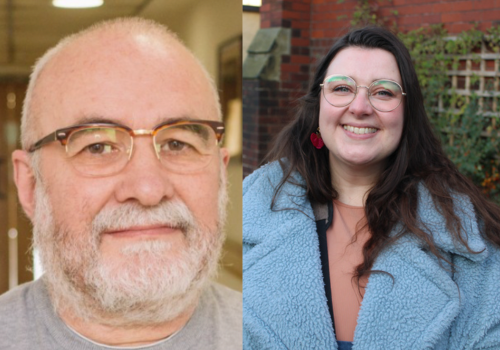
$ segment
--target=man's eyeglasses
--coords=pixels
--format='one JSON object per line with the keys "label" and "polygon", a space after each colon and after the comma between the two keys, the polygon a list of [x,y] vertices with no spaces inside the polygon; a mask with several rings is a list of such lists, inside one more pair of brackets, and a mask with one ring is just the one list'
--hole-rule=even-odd
{"label": "man's eyeglasses", "polygon": [[389,112],[397,108],[406,94],[402,91],[402,87],[396,82],[391,80],[385,79],[377,80],[371,83],[370,86],[358,86],[356,82],[351,77],[342,75],[332,75],[325,78],[323,84],[320,84],[326,101],[333,106],[338,107],[344,107],[350,104],[354,99],[358,92],[358,88],[367,88],[369,101],[373,108],[382,112]]}
{"label": "man's eyeglasses", "polygon": [[65,147],[67,155],[77,171],[84,175],[97,177],[112,175],[121,171],[130,159],[132,155],[134,136],[152,136],[154,151],[163,166],[173,172],[184,174],[192,173],[203,169],[211,160],[224,134],[224,126],[222,122],[202,120],[184,120],[164,123],[151,130],[134,130],[124,126],[105,123],[97,123],[77,125],[57,130],[41,139],[29,148],[28,152],[33,152],[54,141],[58,141]]}

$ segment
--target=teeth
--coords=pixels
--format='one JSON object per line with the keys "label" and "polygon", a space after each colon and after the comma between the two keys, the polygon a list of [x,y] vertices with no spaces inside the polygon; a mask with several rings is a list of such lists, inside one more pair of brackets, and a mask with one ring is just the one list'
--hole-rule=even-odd
{"label": "teeth", "polygon": [[343,127],[344,129],[354,133],[357,134],[363,134],[374,133],[378,130],[374,128],[360,128],[347,125],[344,125]]}

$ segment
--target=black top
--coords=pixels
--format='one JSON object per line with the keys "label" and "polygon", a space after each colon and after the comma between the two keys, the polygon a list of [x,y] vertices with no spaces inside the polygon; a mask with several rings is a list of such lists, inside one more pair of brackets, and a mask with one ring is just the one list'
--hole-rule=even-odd
{"label": "black top", "polygon": [[333,203],[329,201],[328,206],[327,216],[319,214],[324,217],[317,218],[318,214],[315,210],[316,220],[316,224],[319,241],[319,245],[323,276],[325,292],[327,298],[327,302],[329,311],[331,317],[332,325],[333,329],[335,329],[334,322],[334,318],[332,302],[330,278],[329,267],[328,252],[327,239],[326,233],[332,222],[333,218]]}

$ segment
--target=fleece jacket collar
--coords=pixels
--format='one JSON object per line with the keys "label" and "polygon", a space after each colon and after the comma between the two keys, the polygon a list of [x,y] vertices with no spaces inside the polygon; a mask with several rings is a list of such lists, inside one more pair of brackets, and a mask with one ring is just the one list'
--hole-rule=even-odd
{"label": "fleece jacket collar", "polygon": [[[244,183],[244,211],[243,230],[246,249],[243,260],[244,286],[244,312],[255,317],[261,324],[257,326],[251,322],[244,327],[259,329],[266,328],[267,336],[275,349],[337,349],[324,291],[318,240],[313,211],[302,186],[286,184],[276,203],[275,211],[270,211],[270,202],[275,186],[281,178],[281,172],[275,162],[262,171],[268,176],[254,176]],[[458,287],[453,280],[452,272],[442,266],[432,253],[427,252],[419,240],[409,235],[403,237],[379,255],[372,269],[388,273],[374,273],[369,278],[359,315],[354,338],[354,350],[375,349],[427,349],[446,348],[447,331],[460,311],[460,299]],[[418,212],[422,224],[432,232],[437,247],[452,261],[457,254],[473,261],[479,261],[487,258],[488,250],[477,225],[473,208],[468,199],[458,196],[454,198],[457,214],[461,219],[470,248],[478,253],[473,253],[454,243],[447,229],[445,220],[435,206],[429,193],[424,186],[420,186]],[[296,174],[295,179],[300,184],[304,181]],[[267,302],[267,298],[273,298],[272,304]],[[283,317],[290,318],[283,325]]]}

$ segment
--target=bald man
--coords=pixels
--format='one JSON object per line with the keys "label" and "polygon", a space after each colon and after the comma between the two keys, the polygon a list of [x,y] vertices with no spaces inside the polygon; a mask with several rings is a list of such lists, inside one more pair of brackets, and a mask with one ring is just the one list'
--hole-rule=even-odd
{"label": "bald man", "polygon": [[22,115],[22,149],[12,154],[20,203],[34,227],[34,246],[38,248],[45,273],[41,279],[21,286],[0,297],[0,349],[104,349],[119,347],[157,349],[241,349],[241,294],[211,282],[216,270],[223,240],[222,226],[225,219],[227,151],[219,146],[224,131],[216,88],[204,68],[173,34],[154,22],[132,18],[104,22],[63,40],[38,60],[31,77]]}

